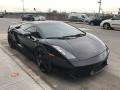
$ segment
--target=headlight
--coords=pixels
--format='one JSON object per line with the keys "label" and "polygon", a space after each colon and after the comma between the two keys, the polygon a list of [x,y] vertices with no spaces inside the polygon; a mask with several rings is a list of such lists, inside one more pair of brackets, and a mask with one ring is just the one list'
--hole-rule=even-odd
{"label": "headlight", "polygon": [[64,49],[58,46],[52,45],[53,47],[63,55],[68,59],[75,59],[76,57]]}

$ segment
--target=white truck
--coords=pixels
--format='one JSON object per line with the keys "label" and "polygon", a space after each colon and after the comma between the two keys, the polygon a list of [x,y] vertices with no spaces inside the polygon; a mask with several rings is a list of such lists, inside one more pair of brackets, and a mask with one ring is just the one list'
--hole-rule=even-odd
{"label": "white truck", "polygon": [[35,16],[35,21],[45,21],[46,19],[46,17],[42,16],[37,16],[36,18]]}
{"label": "white truck", "polygon": [[69,12],[68,19],[70,21],[79,21],[83,22],[84,20],[88,18],[89,17],[85,14],[74,12],[70,13]]}

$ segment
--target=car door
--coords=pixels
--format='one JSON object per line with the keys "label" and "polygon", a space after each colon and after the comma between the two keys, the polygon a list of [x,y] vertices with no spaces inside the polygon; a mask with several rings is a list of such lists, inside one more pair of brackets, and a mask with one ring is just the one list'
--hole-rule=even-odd
{"label": "car door", "polygon": [[95,24],[96,25],[100,25],[100,24],[102,20],[102,18],[100,17],[96,17],[95,22],[94,20]]}
{"label": "car door", "polygon": [[19,29],[16,29],[17,35],[18,41],[19,39],[20,44],[23,44],[23,46],[25,42],[24,39],[25,35],[24,37],[25,32],[26,34],[25,29],[26,29],[32,26],[30,25],[32,24],[22,24]]}
{"label": "car door", "polygon": [[21,44],[25,46],[30,49],[34,48],[35,46],[35,42],[34,37],[33,39],[31,34],[34,32],[36,32],[36,27],[31,24],[27,24],[29,23],[21,25],[21,28],[18,30],[17,31],[18,35],[17,36],[19,40],[20,44]]}
{"label": "car door", "polygon": [[119,28],[120,30],[120,16],[114,16],[111,20],[111,26],[114,28]]}
{"label": "car door", "polygon": [[37,43],[36,41],[38,40],[39,36],[37,35],[38,33],[37,32],[37,28],[34,26],[32,26],[24,30],[26,33],[31,33],[29,34],[24,36],[24,45],[31,50],[32,50],[36,47]]}

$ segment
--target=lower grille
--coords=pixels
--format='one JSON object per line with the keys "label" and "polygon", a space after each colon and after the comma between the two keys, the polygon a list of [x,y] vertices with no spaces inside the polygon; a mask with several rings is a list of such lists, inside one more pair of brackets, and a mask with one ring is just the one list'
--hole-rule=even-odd
{"label": "lower grille", "polygon": [[100,62],[92,65],[84,66],[75,68],[70,72],[73,74],[77,76],[86,75],[90,74],[90,73],[93,69],[96,73],[97,72],[103,68],[107,65],[107,60],[106,60],[102,62]]}

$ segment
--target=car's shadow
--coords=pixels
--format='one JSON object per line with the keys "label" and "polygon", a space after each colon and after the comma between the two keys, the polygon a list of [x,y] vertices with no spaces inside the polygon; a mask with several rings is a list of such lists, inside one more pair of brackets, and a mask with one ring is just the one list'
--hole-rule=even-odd
{"label": "car's shadow", "polygon": [[[83,81],[89,78],[92,78],[92,76],[87,75],[83,75],[78,77],[70,76],[65,72],[64,73],[62,69],[55,69],[54,72],[45,74],[44,72],[43,74],[37,66],[33,59],[34,58],[32,54],[30,53],[29,52],[26,48],[22,48],[18,46],[17,45],[16,49],[18,52],[19,53],[20,51],[20,54],[15,54],[13,51],[12,53],[16,55],[21,61],[21,62],[31,69],[36,75],[42,78],[42,79],[50,84],[49,81],[48,77],[49,78],[53,78],[52,79],[54,78],[59,80],[59,79],[66,82],[72,83],[76,83],[80,81],[82,82]],[[23,57],[27,58],[25,59],[21,58]],[[19,55],[22,54],[22,57]],[[94,75],[94,77],[96,76],[98,75]]]}
{"label": "car's shadow", "polygon": [[[98,78],[104,75],[107,72],[102,72],[92,76],[83,76],[75,78],[71,77],[69,77],[69,75],[64,72],[62,71],[64,70],[55,70],[55,71],[51,73],[47,73],[47,74],[40,71],[40,70],[37,66],[33,60],[33,55],[29,53],[29,51],[25,49],[27,48],[16,47],[16,49],[12,49],[9,47],[7,42],[5,41],[3,41],[2,44],[4,46],[3,50],[4,48],[4,52],[5,50],[7,54],[8,51],[8,54],[12,55],[13,59],[13,61],[14,59],[16,63],[19,64],[19,65],[22,69],[22,63],[26,68],[25,69],[29,71],[28,69],[31,69],[29,70],[33,72],[32,73],[33,73],[35,74],[31,77],[37,81],[37,83],[40,83],[38,78],[37,78],[38,80],[36,80],[36,76],[40,78],[44,80],[42,81],[44,81],[54,89],[57,90],[61,90],[62,86],[63,88],[68,87],[77,86],[77,88],[82,88],[82,90],[90,90],[85,88],[87,88],[88,87],[84,86],[84,83],[87,83],[93,81],[91,80],[96,80],[96,78]],[[32,74],[30,73],[32,72],[28,73],[27,71],[28,74]],[[21,62],[21,64],[18,63]],[[85,89],[83,89],[84,87]],[[65,90],[64,88],[63,90]],[[17,58],[19,59],[16,59]],[[16,61],[17,60],[19,61]],[[23,68],[24,70],[24,67]]]}

